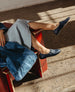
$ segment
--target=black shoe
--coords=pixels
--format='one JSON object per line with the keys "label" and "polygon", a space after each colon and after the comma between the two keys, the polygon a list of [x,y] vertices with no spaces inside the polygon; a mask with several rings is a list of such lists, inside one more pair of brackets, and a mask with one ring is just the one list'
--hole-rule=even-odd
{"label": "black shoe", "polygon": [[60,32],[60,31],[65,25],[69,20],[71,18],[69,17],[64,20],[60,22],[59,21],[59,26],[54,30],[53,30],[56,35]]}
{"label": "black shoe", "polygon": [[42,54],[40,53],[39,55],[40,59],[43,59],[48,57],[58,55],[56,54],[60,53],[60,49],[50,49],[50,52],[47,54]]}

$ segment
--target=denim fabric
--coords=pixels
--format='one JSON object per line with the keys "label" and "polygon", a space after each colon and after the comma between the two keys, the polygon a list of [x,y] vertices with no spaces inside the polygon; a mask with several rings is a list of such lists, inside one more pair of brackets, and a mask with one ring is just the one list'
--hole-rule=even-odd
{"label": "denim fabric", "polygon": [[29,71],[35,63],[37,58],[36,54],[32,51],[26,47],[23,46],[18,44],[19,43],[13,42],[6,42],[5,46],[3,47],[0,46],[0,67],[6,67],[4,66],[8,67],[9,70],[15,78],[16,81],[19,81],[23,79],[23,78]]}

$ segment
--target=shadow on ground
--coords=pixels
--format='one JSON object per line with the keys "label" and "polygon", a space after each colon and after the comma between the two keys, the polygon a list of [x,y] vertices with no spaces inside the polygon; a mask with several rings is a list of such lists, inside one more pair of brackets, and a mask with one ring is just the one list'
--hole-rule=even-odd
{"label": "shadow on ground", "polygon": [[40,78],[40,77],[32,73],[28,73],[21,81],[17,81],[15,80],[13,81],[14,87],[17,87],[21,85],[22,83],[33,80]]}

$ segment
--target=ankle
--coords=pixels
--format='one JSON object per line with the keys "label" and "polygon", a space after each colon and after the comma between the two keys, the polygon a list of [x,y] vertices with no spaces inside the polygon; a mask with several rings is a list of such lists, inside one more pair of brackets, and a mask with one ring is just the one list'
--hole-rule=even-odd
{"label": "ankle", "polygon": [[41,54],[48,54],[50,51],[51,50],[46,48],[41,50]]}
{"label": "ankle", "polygon": [[52,24],[48,24],[47,27],[48,30],[55,30],[59,25],[59,23],[54,23]]}

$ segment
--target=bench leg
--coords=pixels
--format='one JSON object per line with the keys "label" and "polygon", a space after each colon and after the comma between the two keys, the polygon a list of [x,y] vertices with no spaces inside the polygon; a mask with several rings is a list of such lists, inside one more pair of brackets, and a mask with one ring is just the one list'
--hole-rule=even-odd
{"label": "bench leg", "polygon": [[7,74],[6,75],[7,79],[10,92],[15,92],[14,86],[12,81],[11,74],[9,73]]}

